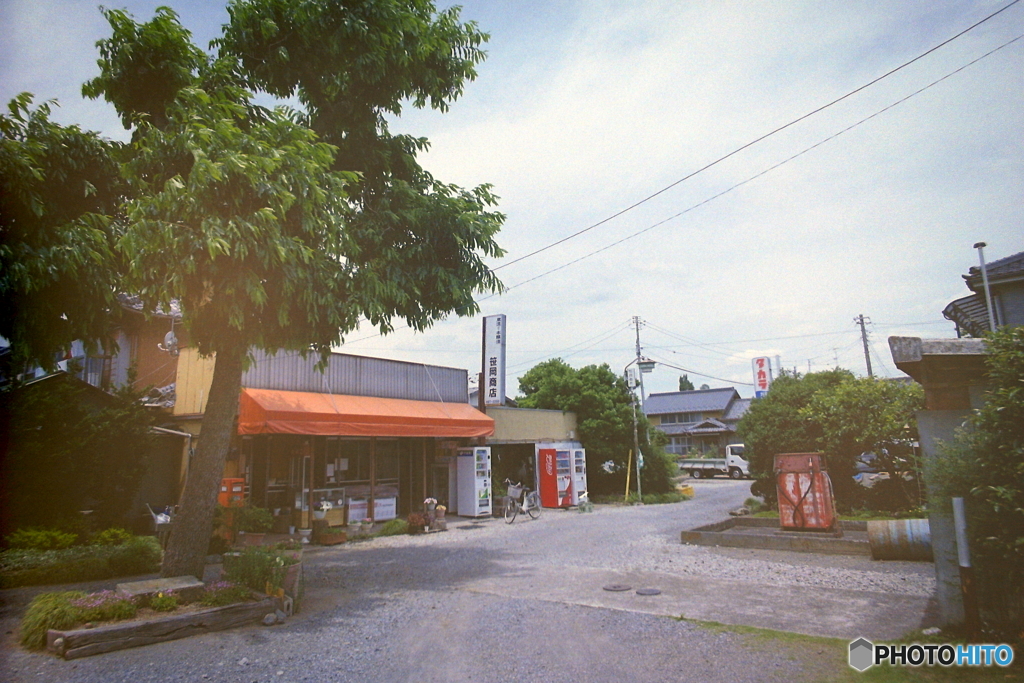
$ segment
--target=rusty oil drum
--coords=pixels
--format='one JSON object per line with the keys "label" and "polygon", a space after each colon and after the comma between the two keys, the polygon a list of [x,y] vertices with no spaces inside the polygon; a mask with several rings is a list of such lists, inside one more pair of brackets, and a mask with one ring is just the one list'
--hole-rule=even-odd
{"label": "rusty oil drum", "polygon": [[929,519],[899,519],[895,520],[867,521],[868,538],[872,559],[879,560],[933,561],[932,547],[930,537]]}

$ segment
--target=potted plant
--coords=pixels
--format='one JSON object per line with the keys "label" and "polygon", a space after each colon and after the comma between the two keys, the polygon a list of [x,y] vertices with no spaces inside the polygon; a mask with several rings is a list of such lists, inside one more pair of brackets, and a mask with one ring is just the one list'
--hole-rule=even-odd
{"label": "potted plant", "polygon": [[407,521],[410,534],[422,533],[426,525],[426,520],[423,514],[413,512],[408,516]]}
{"label": "potted plant", "polygon": [[236,510],[235,521],[238,532],[245,533],[245,545],[258,545],[262,543],[265,533],[273,527],[274,519],[270,510],[250,505],[246,505]]}
{"label": "potted plant", "polygon": [[326,518],[327,513],[333,506],[331,502],[324,500],[314,507],[313,512],[313,519],[322,520]]}
{"label": "potted plant", "polygon": [[320,545],[333,545],[347,542],[347,532],[343,527],[337,526],[334,527],[328,526],[319,533],[317,541]]}
{"label": "potted plant", "polygon": [[446,510],[447,510],[446,506],[442,504],[436,505],[435,512],[436,518],[440,520],[445,519]]}

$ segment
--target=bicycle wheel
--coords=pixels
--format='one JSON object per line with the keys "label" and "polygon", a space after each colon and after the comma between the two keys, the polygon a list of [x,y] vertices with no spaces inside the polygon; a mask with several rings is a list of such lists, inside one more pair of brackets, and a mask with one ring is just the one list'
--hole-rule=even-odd
{"label": "bicycle wheel", "polygon": [[538,519],[541,513],[541,503],[539,495],[535,490],[526,495],[526,504],[524,508],[532,519]]}
{"label": "bicycle wheel", "polygon": [[506,496],[505,503],[504,516],[506,523],[511,524],[514,520],[518,511],[518,505],[516,500],[510,496]]}

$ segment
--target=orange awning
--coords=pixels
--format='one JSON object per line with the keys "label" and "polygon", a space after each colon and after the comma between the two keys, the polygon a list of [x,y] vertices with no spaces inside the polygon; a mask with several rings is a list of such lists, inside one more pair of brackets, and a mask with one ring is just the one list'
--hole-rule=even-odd
{"label": "orange awning", "polygon": [[276,433],[284,434],[360,436],[442,437],[447,438],[488,436],[494,433],[494,420],[468,404],[421,401],[332,394],[243,388],[241,393],[238,432],[243,435]]}

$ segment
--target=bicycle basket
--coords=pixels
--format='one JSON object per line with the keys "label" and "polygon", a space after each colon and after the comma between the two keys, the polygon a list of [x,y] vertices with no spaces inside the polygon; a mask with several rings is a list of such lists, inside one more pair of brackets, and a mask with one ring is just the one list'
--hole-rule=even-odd
{"label": "bicycle basket", "polygon": [[523,488],[522,485],[509,485],[507,491],[507,495],[512,498],[517,500],[521,497]]}

